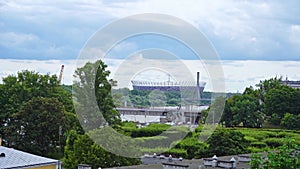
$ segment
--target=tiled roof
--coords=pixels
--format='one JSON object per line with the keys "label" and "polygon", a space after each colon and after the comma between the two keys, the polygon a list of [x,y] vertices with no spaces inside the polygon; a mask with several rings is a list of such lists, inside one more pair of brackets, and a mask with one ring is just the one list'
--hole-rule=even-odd
{"label": "tiled roof", "polygon": [[[52,164],[55,164],[59,162],[60,161],[56,160],[35,155],[10,148],[0,146],[0,169],[7,169],[22,168],[26,168],[32,166],[40,166]],[[5,157],[4,155],[5,153]]]}

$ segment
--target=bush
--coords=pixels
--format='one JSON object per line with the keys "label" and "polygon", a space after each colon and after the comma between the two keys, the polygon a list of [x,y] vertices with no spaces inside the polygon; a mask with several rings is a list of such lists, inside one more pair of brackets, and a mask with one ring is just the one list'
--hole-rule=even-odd
{"label": "bush", "polygon": [[173,159],[174,157],[177,158],[181,157],[184,158],[188,158],[188,154],[186,150],[182,149],[179,149],[173,148],[161,154],[164,154],[166,156],[172,155]]}
{"label": "bush", "polygon": [[170,147],[169,146],[170,139],[169,141],[168,137],[162,136],[155,136],[151,137],[144,137],[136,138],[137,142],[137,146],[138,146],[146,148],[157,148],[159,147],[166,148]]}
{"label": "bush", "polygon": [[131,133],[131,137],[135,138],[138,137],[147,137],[156,136],[167,130],[170,126],[171,125],[163,124],[158,124],[152,123],[154,124],[150,124],[149,126],[138,129],[132,129]]}
{"label": "bush", "polygon": [[263,158],[262,155],[258,154],[253,154],[251,157],[252,159],[250,163],[250,169],[266,168],[277,169],[287,169],[285,168],[294,169],[299,169],[300,167],[299,159],[300,155],[296,150],[300,150],[299,149],[298,145],[295,144],[293,139],[286,138],[285,140],[284,138],[284,144],[276,149],[276,151],[272,151],[268,152],[267,158]]}
{"label": "bush", "polygon": [[247,148],[249,144],[249,140],[248,142],[244,137],[244,135],[240,132],[232,130],[221,129],[217,129],[211,136],[208,140],[207,142],[209,145],[208,151],[208,155],[211,156],[215,154],[218,156],[234,155],[235,154],[248,153]]}
{"label": "bush", "polygon": [[280,124],[282,126],[288,129],[300,129],[300,114],[296,115],[290,114],[291,113],[286,113],[283,118]]}
{"label": "bush", "polygon": [[258,140],[253,137],[249,136],[245,136],[245,139],[249,141],[250,142],[254,142]]}
{"label": "bush", "polygon": [[252,142],[250,145],[253,147],[262,148],[264,148],[268,145],[266,143],[262,142]]}
{"label": "bush", "polygon": [[273,148],[278,147],[283,145],[283,143],[282,139],[276,138],[268,138],[262,141],[265,142],[268,146]]}
{"label": "bush", "polygon": [[[198,154],[196,153],[200,153],[199,150],[207,147],[208,146],[204,143],[200,142],[198,138],[192,137],[188,137],[184,139],[178,143],[175,147],[175,148],[179,149],[183,149],[187,151],[188,156],[186,157],[190,159],[195,157]],[[199,157],[199,154],[198,155]]]}
{"label": "bush", "polygon": [[268,151],[268,148],[265,148],[261,149],[263,148],[252,147],[248,147],[247,150],[252,153],[256,153],[266,151]]}

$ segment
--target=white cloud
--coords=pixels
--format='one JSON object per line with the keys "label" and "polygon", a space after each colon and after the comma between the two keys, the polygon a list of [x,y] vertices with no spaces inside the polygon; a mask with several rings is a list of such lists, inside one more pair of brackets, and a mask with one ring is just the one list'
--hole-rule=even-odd
{"label": "white cloud", "polygon": [[0,45],[2,45],[8,47],[23,46],[33,42],[40,41],[40,39],[36,36],[32,34],[27,34],[12,32],[3,32],[5,33],[0,33]]}

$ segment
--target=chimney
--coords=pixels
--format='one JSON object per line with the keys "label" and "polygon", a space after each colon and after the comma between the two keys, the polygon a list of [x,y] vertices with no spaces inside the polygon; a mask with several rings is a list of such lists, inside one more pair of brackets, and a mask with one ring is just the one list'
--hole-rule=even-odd
{"label": "chimney", "polygon": [[200,74],[201,73],[197,72],[197,86],[198,88],[200,84],[198,83],[200,83],[199,78],[200,78]]}

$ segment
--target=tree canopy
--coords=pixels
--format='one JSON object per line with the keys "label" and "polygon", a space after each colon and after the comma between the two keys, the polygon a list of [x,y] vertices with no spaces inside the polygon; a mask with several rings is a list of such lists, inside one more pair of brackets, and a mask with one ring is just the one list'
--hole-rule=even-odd
{"label": "tree canopy", "polygon": [[207,141],[209,145],[208,152],[210,155],[215,155],[219,156],[230,155],[238,154],[247,153],[247,148],[250,142],[246,140],[241,132],[230,130],[218,128],[211,136]]}
{"label": "tree canopy", "polygon": [[[105,125],[106,121],[110,125],[115,125],[120,123],[120,116],[119,112],[115,108],[115,107],[111,93],[112,85],[115,85],[116,82],[111,79],[108,79],[110,72],[104,62],[99,60],[94,63],[86,63],[83,67],[76,69],[74,77],[78,80],[76,80],[73,85],[74,94],[73,95],[76,101],[75,106],[77,109],[77,114],[83,126],[86,130],[90,130],[99,128],[101,126]],[[94,107],[97,105],[98,109]]]}
{"label": "tree canopy", "polygon": [[61,150],[56,147],[64,145],[63,131],[61,130],[66,130],[66,119],[62,103],[55,98],[50,98],[36,97],[25,103],[18,112],[13,114],[10,118],[4,131],[9,145],[14,147],[34,154],[43,155],[48,155],[56,152]]}
{"label": "tree canopy", "polygon": [[[45,121],[40,121],[41,119],[37,119],[38,117],[47,116],[47,111],[49,113],[55,110],[54,114],[64,112],[73,112],[73,106],[71,96],[71,94],[62,89],[56,75],[51,75],[49,74],[43,75],[33,71],[23,70],[25,71],[18,72],[17,75],[10,75],[2,79],[3,82],[0,86],[0,96],[1,94],[0,103],[1,107],[0,112],[0,136],[3,140],[5,144],[14,147],[18,146],[22,150],[29,149],[25,145],[31,142],[25,143],[25,141],[33,140],[33,136],[40,136],[47,131],[46,129],[38,130],[41,126],[38,125],[46,125],[52,126],[53,121],[43,119]],[[31,152],[36,150],[39,154],[45,151],[41,149],[51,148],[54,144],[47,142],[48,139],[52,139],[54,136],[50,134],[49,138],[41,140],[34,144],[42,147],[33,147]],[[21,131],[20,126],[23,133],[25,129],[29,131],[33,129],[34,133],[26,133],[26,137],[15,131]],[[54,129],[56,134],[58,134],[57,125]],[[23,139],[24,143],[15,144]],[[58,119],[58,125],[64,118]],[[57,118],[64,116],[60,114]],[[44,147],[47,143],[49,147]],[[58,108],[56,109],[52,108],[51,106]],[[65,131],[68,129],[64,128],[62,129]],[[15,135],[15,139],[11,137]],[[57,139],[53,140],[57,142]]]}
{"label": "tree canopy", "polygon": [[228,127],[237,126],[241,125],[245,127],[262,127],[264,120],[269,120],[272,124],[276,125],[280,125],[283,127],[287,127],[287,123],[281,123],[286,113],[297,115],[300,113],[300,90],[289,87],[280,83],[281,79],[275,78],[270,78],[272,79],[265,80],[256,85],[257,89],[250,87],[246,88],[242,95],[235,95],[228,99],[227,100],[225,106],[224,113],[221,121]]}

